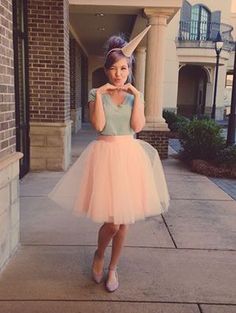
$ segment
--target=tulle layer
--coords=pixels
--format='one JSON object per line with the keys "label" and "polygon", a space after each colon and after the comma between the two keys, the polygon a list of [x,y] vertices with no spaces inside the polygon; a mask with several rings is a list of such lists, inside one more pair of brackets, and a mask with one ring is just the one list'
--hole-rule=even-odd
{"label": "tulle layer", "polygon": [[73,214],[80,216],[86,216],[96,222],[112,222],[116,224],[130,224],[150,216],[158,215],[168,210],[169,202],[169,195],[161,162],[157,151],[148,143],[140,139],[136,139],[131,135],[126,135],[122,136],[101,136],[89,143],[80,156],[60,180],[48,195],[49,198],[56,202],[59,206],[72,210]]}

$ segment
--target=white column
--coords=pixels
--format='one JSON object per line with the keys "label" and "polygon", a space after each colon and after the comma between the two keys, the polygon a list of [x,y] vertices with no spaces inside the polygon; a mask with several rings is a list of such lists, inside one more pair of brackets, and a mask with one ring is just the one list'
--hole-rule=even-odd
{"label": "white column", "polygon": [[135,81],[135,86],[138,90],[144,94],[145,84],[145,74],[146,56],[146,47],[140,46],[142,47],[138,47],[135,51],[135,60],[136,58],[135,65],[135,71],[134,75]]}
{"label": "white column", "polygon": [[160,9],[144,9],[144,13],[145,13],[148,19],[149,25],[153,25],[152,26],[148,33],[147,43],[146,62],[146,69],[145,92],[145,106],[146,124],[145,129],[156,130],[160,131],[169,130],[165,120],[162,116],[163,100],[163,88],[164,76],[165,54],[166,31],[167,29],[167,20],[169,16],[168,11],[164,11]]}

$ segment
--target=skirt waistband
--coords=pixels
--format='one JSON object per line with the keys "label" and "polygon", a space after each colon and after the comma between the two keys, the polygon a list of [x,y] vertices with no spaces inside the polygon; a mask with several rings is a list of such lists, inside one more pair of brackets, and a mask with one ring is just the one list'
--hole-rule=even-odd
{"label": "skirt waistband", "polygon": [[117,141],[132,140],[134,139],[133,135],[100,135],[95,139],[97,140],[112,141]]}

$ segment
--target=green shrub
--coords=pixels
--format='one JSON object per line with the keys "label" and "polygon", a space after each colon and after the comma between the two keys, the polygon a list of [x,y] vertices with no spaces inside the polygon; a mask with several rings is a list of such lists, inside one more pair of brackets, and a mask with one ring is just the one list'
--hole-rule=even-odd
{"label": "green shrub", "polygon": [[236,146],[234,145],[235,146],[230,146],[221,150],[217,152],[216,157],[216,163],[220,164],[224,164],[224,165],[236,167]]}
{"label": "green shrub", "polygon": [[205,114],[199,114],[201,115],[196,115],[191,119],[205,120],[211,120],[211,117]]}
{"label": "green shrub", "polygon": [[187,123],[188,125],[189,119],[183,116],[179,115],[177,115],[177,119],[176,122],[175,122],[172,124],[170,129],[172,130],[170,131],[174,131],[179,132],[182,127],[186,126]]}
{"label": "green shrub", "polygon": [[187,118],[186,118],[180,115],[177,115],[173,112],[167,110],[163,110],[163,116],[165,119],[167,123],[170,130],[174,132],[177,132],[181,126],[189,121]]}
{"label": "green shrub", "polygon": [[186,123],[179,129],[180,137],[181,137],[180,142],[183,148],[182,156],[187,159],[192,160],[192,159],[213,160],[215,159],[216,155],[225,145],[225,141],[222,135],[222,131],[219,125],[217,125],[215,121],[203,119],[199,120],[198,119],[194,119]]}
{"label": "green shrub", "polygon": [[174,112],[166,110],[163,110],[163,116],[166,121],[166,124],[167,122],[169,128],[171,129],[170,126],[176,122],[177,122],[177,116]]}

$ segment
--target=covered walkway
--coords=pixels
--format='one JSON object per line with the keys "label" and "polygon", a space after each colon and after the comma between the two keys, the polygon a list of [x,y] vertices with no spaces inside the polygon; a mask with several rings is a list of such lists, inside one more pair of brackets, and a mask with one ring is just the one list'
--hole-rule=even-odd
{"label": "covered walkway", "polygon": [[[170,158],[163,161],[171,197],[171,205],[169,211],[162,216],[151,218],[131,226],[119,266],[120,287],[113,295],[106,292],[103,285],[97,285],[91,280],[90,269],[96,242],[96,237],[99,226],[85,219],[77,219],[68,212],[57,207],[45,196],[63,174],[63,172],[30,172],[20,182],[20,213],[21,227],[20,246],[0,275],[0,313],[32,313],[103,312],[125,312],[206,313],[236,313],[236,235],[235,231],[236,219],[236,202],[207,178],[190,172],[174,158],[174,151],[170,149]],[[77,158],[85,146],[96,136],[88,125],[83,125],[83,129],[72,139],[73,161]],[[109,249],[107,253],[107,266]]]}

